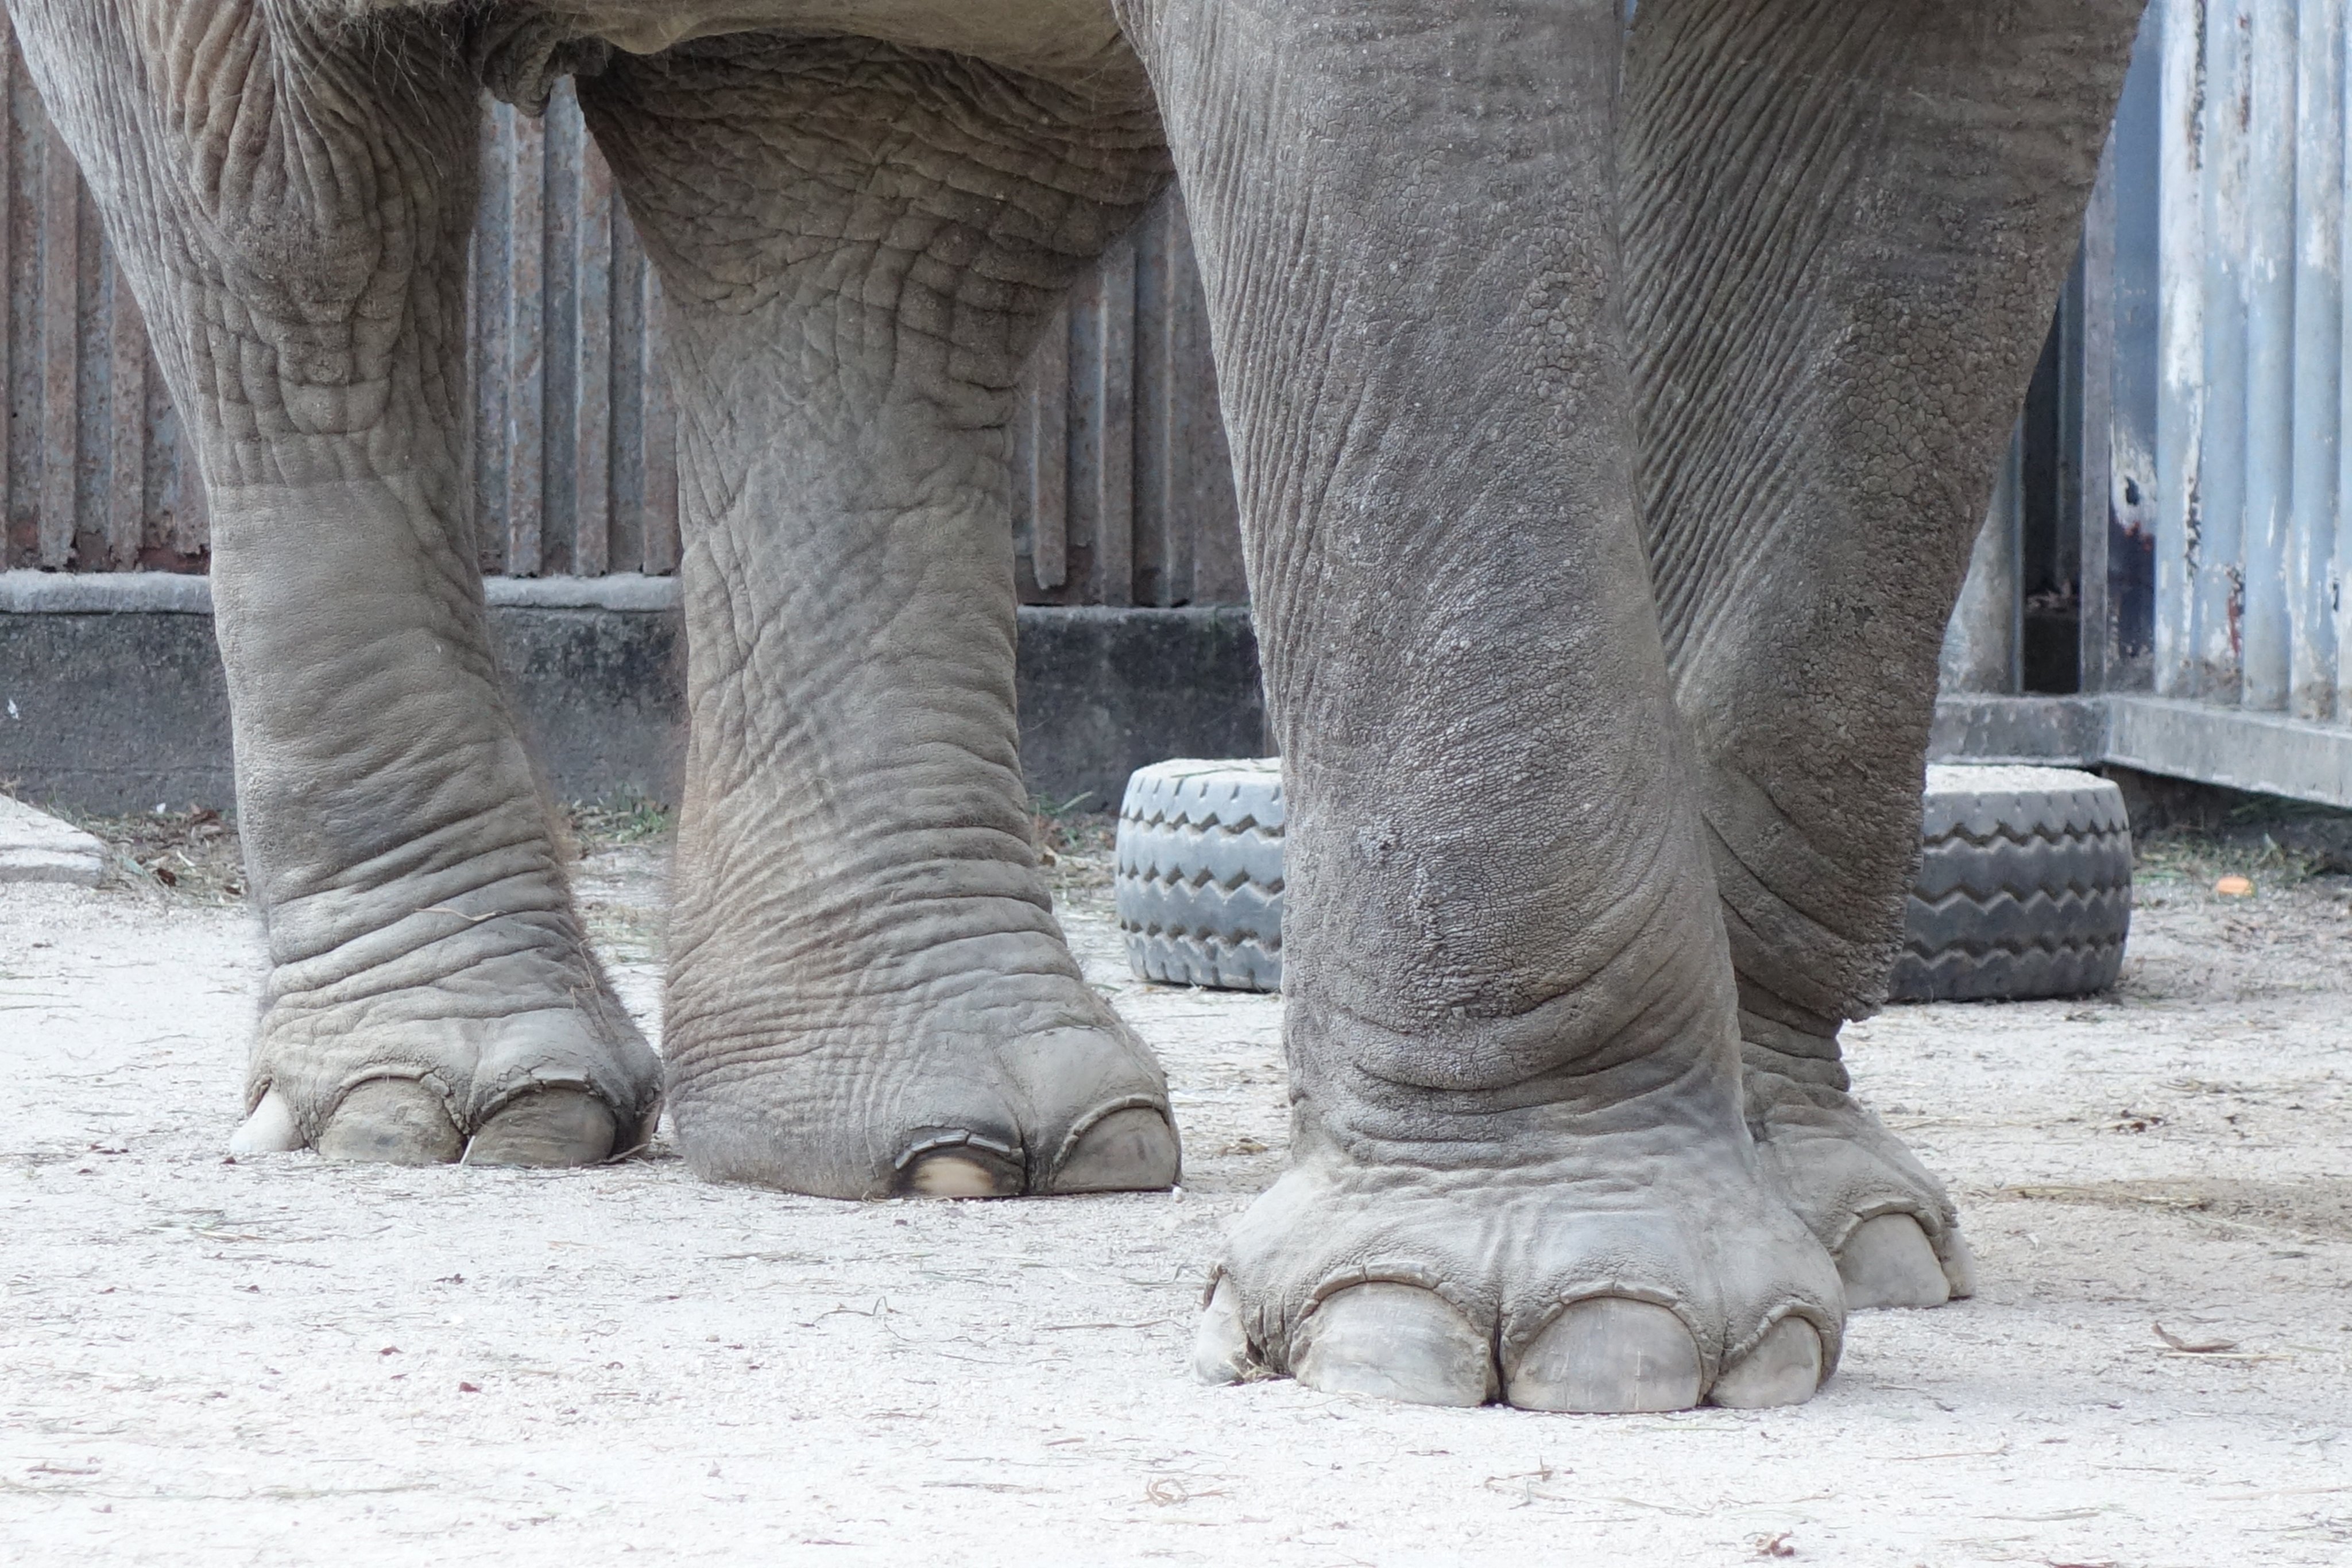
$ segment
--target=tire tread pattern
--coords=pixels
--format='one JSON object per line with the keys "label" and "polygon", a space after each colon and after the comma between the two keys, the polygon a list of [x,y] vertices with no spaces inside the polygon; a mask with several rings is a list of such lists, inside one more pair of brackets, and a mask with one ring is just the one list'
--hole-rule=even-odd
{"label": "tire tread pattern", "polygon": [[[1891,1000],[2028,999],[2088,994],[2113,986],[2124,956],[2131,909],[2132,841],[2120,791],[2112,782],[2070,768],[1940,766],[1928,768],[1919,867],[1906,904],[1906,935],[1889,985]],[[1179,759],[1137,770],[1125,793],[1118,831],[1115,906],[1135,974],[1152,982],[1265,991],[1280,989],[1285,809],[1278,762]]]}
{"label": "tire tread pattern", "polygon": [[1274,761],[1178,759],[1139,769],[1129,781],[1118,829],[1114,901],[1133,970],[1141,978],[1156,982],[1265,991],[1280,989],[1285,810],[1279,765]]}
{"label": "tire tread pattern", "polygon": [[2111,987],[2119,970],[2130,925],[2132,852],[2128,819],[2117,786],[2087,772],[2045,768],[1938,766],[1928,768],[1919,866],[1907,901],[1906,937],[1889,985],[1895,1000],[2021,999],[2083,995]]}

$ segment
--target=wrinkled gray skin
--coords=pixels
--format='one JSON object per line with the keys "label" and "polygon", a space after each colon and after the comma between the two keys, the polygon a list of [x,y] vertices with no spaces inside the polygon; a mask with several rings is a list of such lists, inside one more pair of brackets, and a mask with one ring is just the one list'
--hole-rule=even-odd
{"label": "wrinkled gray skin", "polygon": [[[515,8],[387,0],[15,0],[28,60],[95,190],[211,486],[218,622],[236,716],[241,810],[274,964],[242,1145],[415,1161],[587,1162],[642,1139],[663,1077],[681,1146],[702,1174],[844,1197],[1164,1186],[1178,1168],[1159,1067],[1078,977],[1034,862],[1015,751],[1004,433],[1017,366],[1063,288],[1171,177],[1183,182],[1213,321],[1269,693],[1290,792],[1286,1006],[1297,1152],[1234,1233],[1200,1329],[1199,1369],[1439,1402],[1612,1410],[1801,1401],[1833,1366],[1848,1306],[1933,1303],[1967,1290],[1967,1256],[1943,1190],[1846,1092],[1836,1031],[1880,1002],[1911,855],[1938,637],[2084,201],[2137,15],[2128,0],[1644,0],[1629,36],[1606,0],[592,0]],[[478,85],[530,106],[568,71],[664,279],[681,434],[692,732],[677,866],[664,1067],[614,1004],[565,894],[551,822],[490,660],[465,478],[461,283]]]}

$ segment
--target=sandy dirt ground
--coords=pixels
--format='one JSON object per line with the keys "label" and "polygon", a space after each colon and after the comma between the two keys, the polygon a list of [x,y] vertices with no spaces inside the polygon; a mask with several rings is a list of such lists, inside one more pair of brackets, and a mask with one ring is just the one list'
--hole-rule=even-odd
{"label": "sandy dirt ground", "polygon": [[[2352,918],[2343,881],[2292,880],[2223,902],[2201,873],[2147,880],[2125,984],[2090,1002],[1897,1009],[1849,1035],[1860,1089],[1957,1186],[1981,1266],[1982,1295],[1966,1305],[1858,1317],[1835,1380],[1802,1409],[1610,1418],[1412,1408],[1319,1395],[1287,1382],[1206,1390],[1183,1367],[1198,1291],[1223,1227],[1279,1169],[1286,1134],[1276,1001],[1137,985],[1126,973],[1098,863],[1064,860],[1065,915],[1092,976],[1164,1055],[1188,1151],[1181,1194],[979,1204],[843,1204],[700,1185],[668,1154],[572,1174],[330,1167],[305,1155],[227,1162],[257,962],[250,917],[231,903],[144,888],[0,888],[0,1051],[12,1113],[0,1170],[0,1560],[9,1564],[575,1563],[635,1556],[691,1563],[1730,1563],[1786,1557],[1843,1565],[2343,1563],[2352,1557]],[[656,1029],[661,852],[642,844],[590,855],[583,892],[631,1005]]]}

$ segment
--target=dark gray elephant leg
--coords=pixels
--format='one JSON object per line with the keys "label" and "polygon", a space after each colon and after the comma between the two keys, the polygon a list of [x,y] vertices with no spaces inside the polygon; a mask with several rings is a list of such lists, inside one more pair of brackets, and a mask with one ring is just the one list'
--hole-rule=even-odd
{"label": "dark gray elephant leg", "polygon": [[614,63],[582,89],[590,121],[664,279],[673,389],[680,410],[691,737],[676,875],[666,1026],[670,1103],[683,1151],[703,1175],[836,1197],[987,1195],[1166,1186],[1177,1176],[1177,1150],[1158,1063],[1081,977],[1059,932],[1033,850],[1013,706],[1014,611],[1004,434],[1019,362],[1068,280],[1167,181],[1166,155],[1139,71],[1106,26],[1099,68],[1069,88],[956,56],[839,37],[734,36]]}
{"label": "dark gray elephant leg", "polygon": [[1629,320],[1635,345],[1643,513],[1676,696],[1699,753],[1702,803],[1740,991],[1748,1116],[1769,1163],[1818,1236],[1840,1253],[1853,1305],[1929,1305],[1969,1289],[1967,1256],[1943,1188],[1848,1092],[1836,1031],[1882,1003],[1917,842],[1920,784],[1942,632],[2075,235],[2139,9],[2138,0],[2006,0],[1982,5],[1801,0],[1643,0],[1630,51],[1623,142]]}
{"label": "dark gray elephant leg", "polygon": [[356,1158],[557,1163],[598,1159],[640,1137],[653,1113],[659,1064],[608,992],[570,905],[543,799],[493,668],[463,476],[463,256],[472,204],[476,90],[457,36],[439,23],[395,16],[314,27],[291,7],[248,0],[23,0],[12,8],[36,79],[88,176],[145,318],[210,493],[216,622],[233,710],[241,826],[272,967],[252,1070],[247,1149],[301,1146]]}
{"label": "dark gray elephant leg", "polygon": [[1295,1164],[1231,1235],[1195,1352],[1204,1376],[1285,1370],[1317,1386],[1433,1402],[1612,1411],[1803,1400],[1834,1363],[1843,1312],[1833,1262],[1764,1179],[1741,1113],[1734,985],[1648,585],[1634,504],[1627,352],[1619,305],[1613,115],[1622,26],[1616,0],[1543,0],[1435,8],[1418,0],[1134,0],[1121,10],[1155,82],[1201,254],[1240,487],[1258,630],[1288,790],[1285,1011],[1295,1111]]}

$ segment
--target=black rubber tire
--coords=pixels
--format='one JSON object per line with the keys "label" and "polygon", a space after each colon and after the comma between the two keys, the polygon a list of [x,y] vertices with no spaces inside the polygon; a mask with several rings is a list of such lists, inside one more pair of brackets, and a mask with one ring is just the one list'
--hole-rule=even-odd
{"label": "black rubber tire", "polygon": [[[1890,1000],[2028,999],[2091,994],[2115,983],[2129,931],[2132,856],[2128,821],[2118,787],[2084,771],[2043,768],[1938,765],[1928,768],[1920,864],[1907,903],[1906,941],[1890,981]],[[1280,989],[1284,805],[1278,761],[1179,759],[1139,769],[1130,778],[1118,824],[1115,904],[1134,973],[1154,982],[1265,991]]]}
{"label": "black rubber tire", "polygon": [[1281,924],[1285,813],[1278,761],[1179,759],[1138,769],[1129,779],[1117,831],[1116,908],[1134,973],[1148,981],[1275,992],[1281,984]]}
{"label": "black rubber tire", "polygon": [[2083,995],[2108,988],[2116,979],[2128,934],[2133,857],[2128,820],[2118,786],[2086,772],[2046,767],[1931,766],[1924,804],[1922,859],[1907,903],[1906,942],[1890,981],[1891,1000],[2027,999]]}

